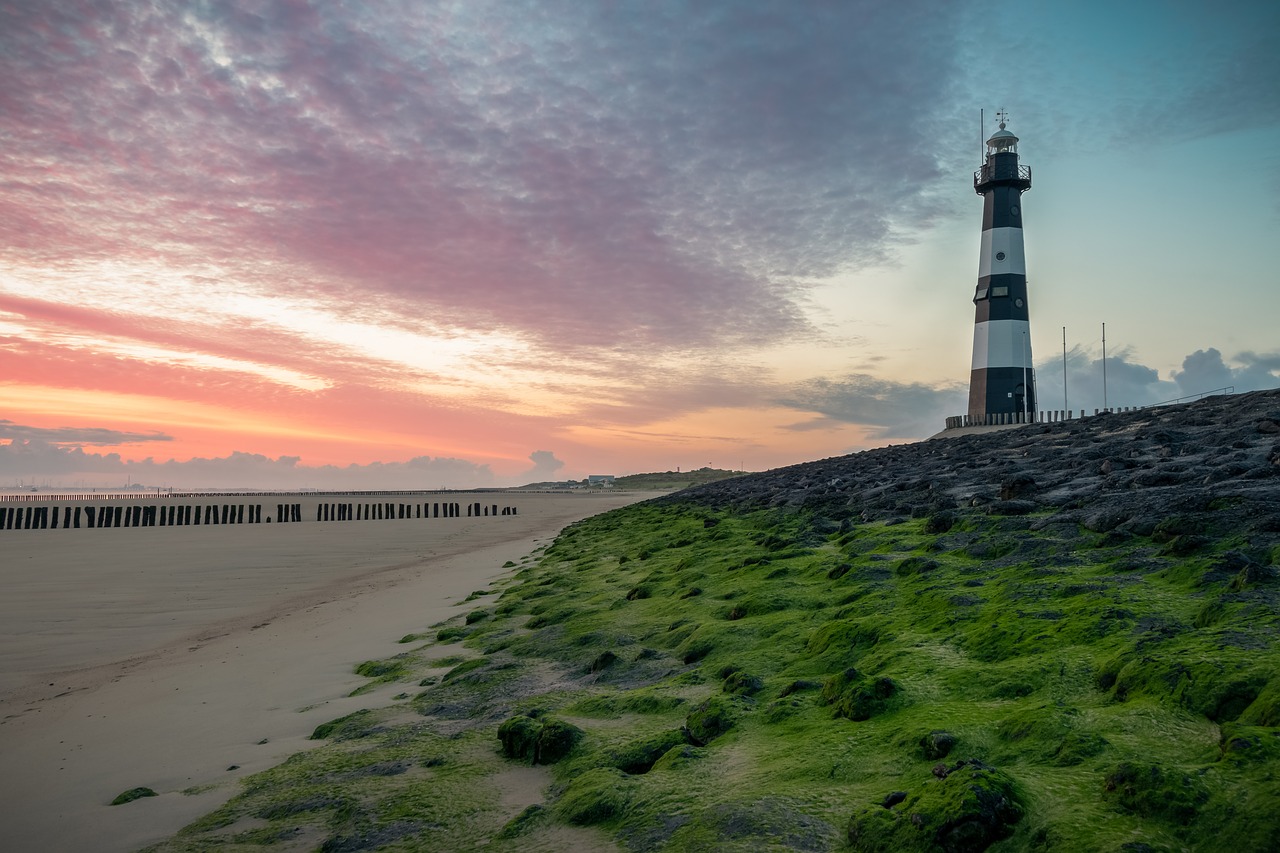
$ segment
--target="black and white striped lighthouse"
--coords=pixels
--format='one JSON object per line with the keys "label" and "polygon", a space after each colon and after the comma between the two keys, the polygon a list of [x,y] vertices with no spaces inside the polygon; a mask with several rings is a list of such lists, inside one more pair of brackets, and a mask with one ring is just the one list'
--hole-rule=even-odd
{"label": "black and white striped lighthouse", "polygon": [[968,413],[973,422],[986,422],[989,415],[1009,415],[1009,422],[1031,420],[1036,411],[1020,196],[1031,187],[1031,168],[1019,164],[1017,150],[1018,137],[1006,129],[1007,115],[1001,111],[999,128],[986,142],[985,162],[974,176],[974,190],[985,198],[978,279],[974,300],[976,311]]}

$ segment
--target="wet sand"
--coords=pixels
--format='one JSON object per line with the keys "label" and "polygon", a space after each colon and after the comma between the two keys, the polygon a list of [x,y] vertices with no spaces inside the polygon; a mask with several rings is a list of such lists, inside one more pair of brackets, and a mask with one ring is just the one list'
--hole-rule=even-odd
{"label": "wet sand", "polygon": [[[0,819],[9,849],[126,851],[161,840],[235,794],[235,781],[315,744],[305,739],[320,722],[387,701],[403,684],[351,699],[347,694],[363,683],[353,666],[405,650],[396,640],[456,614],[461,600],[514,571],[508,568],[576,520],[650,497],[653,493],[565,495],[505,493],[475,499],[519,508],[514,516],[160,528],[5,531],[1,536],[0,657]],[[112,808],[110,799],[135,786],[149,786],[161,795]]]}

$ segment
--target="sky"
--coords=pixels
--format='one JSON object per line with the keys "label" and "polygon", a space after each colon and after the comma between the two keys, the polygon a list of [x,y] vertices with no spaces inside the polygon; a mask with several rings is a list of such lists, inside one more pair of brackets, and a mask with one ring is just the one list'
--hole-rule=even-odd
{"label": "sky", "polygon": [[1280,386],[1280,9],[1273,0],[1079,2],[458,0],[149,2],[0,0],[0,485],[143,485],[177,488],[459,488],[703,467],[760,470],[928,437],[966,408],[982,205],[971,182],[996,109],[1005,108],[1034,183],[1023,202],[1032,338],[1041,408],[1101,407],[1104,322],[1108,405],[1149,405],[1231,386],[1238,392]]}

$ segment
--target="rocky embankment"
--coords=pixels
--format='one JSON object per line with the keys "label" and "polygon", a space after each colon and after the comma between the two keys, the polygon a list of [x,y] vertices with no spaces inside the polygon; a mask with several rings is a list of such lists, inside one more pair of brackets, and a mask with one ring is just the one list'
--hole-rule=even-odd
{"label": "rocky embankment", "polygon": [[[925,517],[944,512],[1015,516],[1052,511],[1040,525],[1078,524],[1090,531],[1108,533],[1117,542],[1130,535],[1149,536],[1174,514],[1183,519],[1180,528],[1162,533],[1195,536],[1197,530],[1223,527],[1269,534],[1280,532],[1280,390],[1211,398],[1194,403],[955,437],[883,448],[700,486],[669,497],[665,501],[744,510],[785,507],[811,511],[838,524]],[[1222,501],[1230,501],[1230,513],[1221,512]]]}

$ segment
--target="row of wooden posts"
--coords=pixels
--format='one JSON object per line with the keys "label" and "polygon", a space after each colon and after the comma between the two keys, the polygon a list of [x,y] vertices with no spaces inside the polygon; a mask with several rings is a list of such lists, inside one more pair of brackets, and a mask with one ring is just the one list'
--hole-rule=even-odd
{"label": "row of wooden posts", "polygon": [[[0,503],[30,503],[73,502],[88,503],[98,501],[140,501],[146,499],[155,499],[167,502],[185,499],[201,500],[215,498],[249,497],[256,498],[283,496],[294,496],[308,493],[292,492],[235,492],[231,491],[207,492],[179,492],[162,490],[110,492],[38,492],[34,490],[29,493],[0,494]],[[450,490],[373,490],[367,491],[345,491],[338,493],[314,493],[329,495],[339,495],[357,498],[437,494],[447,494]]]}
{"label": "row of wooden posts", "polygon": [[[80,506],[0,507],[0,530],[78,528],[181,526],[192,525],[302,522],[302,505],[298,503],[278,503],[273,520],[269,514],[264,521],[263,504],[154,505]],[[475,503],[462,504],[455,502],[413,503],[318,503],[315,521],[342,521],[437,518],[455,518],[470,517],[517,515],[517,508]]]}

